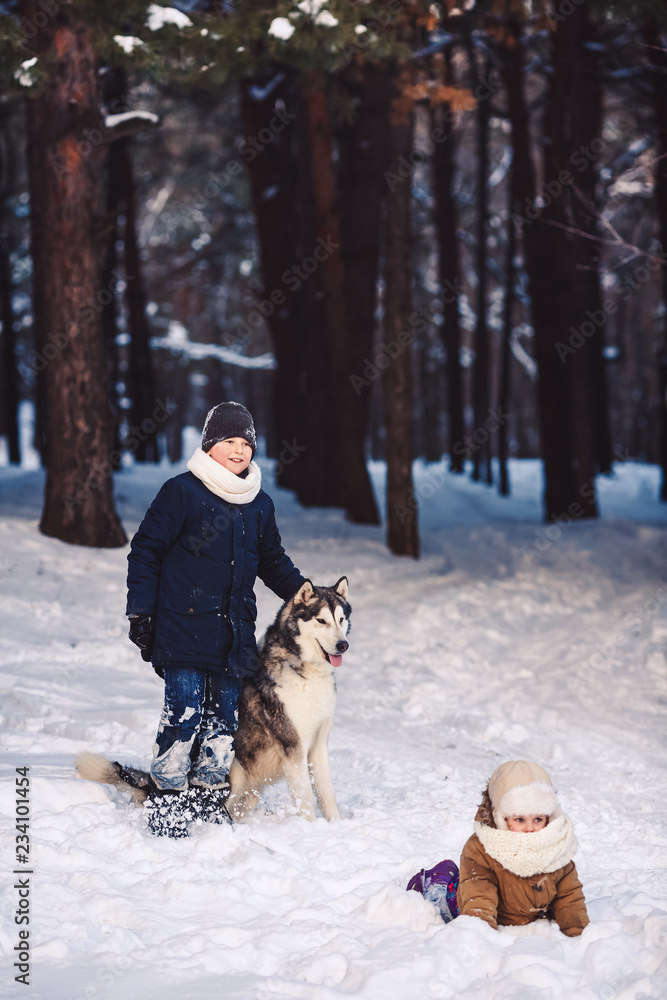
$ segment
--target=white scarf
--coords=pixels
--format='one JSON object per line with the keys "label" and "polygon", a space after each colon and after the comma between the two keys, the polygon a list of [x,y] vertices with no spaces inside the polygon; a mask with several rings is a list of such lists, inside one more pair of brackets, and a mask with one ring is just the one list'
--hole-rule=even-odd
{"label": "white scarf", "polygon": [[530,833],[520,833],[507,830],[494,829],[479,822],[474,823],[475,832],[486,852],[504,868],[521,877],[531,877],[538,874],[553,872],[563,867],[571,861],[577,849],[577,843],[572,825],[567,816],[561,815],[551,821],[544,829]]}
{"label": "white scarf", "polygon": [[261,471],[258,465],[252,460],[248,467],[248,474],[244,479],[228,470],[198,447],[187,464],[187,468],[212,492],[226,501],[235,504],[246,504],[254,500],[261,488]]}

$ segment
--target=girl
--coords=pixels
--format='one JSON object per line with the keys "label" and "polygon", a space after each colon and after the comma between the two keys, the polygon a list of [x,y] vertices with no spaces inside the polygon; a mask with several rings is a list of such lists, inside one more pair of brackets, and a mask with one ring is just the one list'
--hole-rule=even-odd
{"label": "girl", "polygon": [[[460,914],[480,917],[496,929],[498,925],[524,925],[541,918],[554,919],[564,934],[577,937],[589,922],[582,888],[573,860],[577,845],[571,822],[562,812],[548,774],[537,764],[526,761],[508,761],[493,772],[475,817],[475,832],[463,847],[456,900]],[[439,906],[446,920],[448,915],[437,895],[438,872],[453,864],[443,862],[422,876],[422,885],[409,883],[409,888],[416,888]],[[447,868],[450,887],[454,878],[451,867]],[[426,876],[431,876],[429,885],[424,885]],[[438,895],[445,896],[444,883]]]}
{"label": "girl", "polygon": [[132,541],[129,557],[127,614],[130,620],[130,636],[166,683],[164,705],[153,750],[151,778],[158,792],[182,792],[195,785],[208,790],[225,788],[233,753],[242,678],[253,674],[257,660],[255,637],[256,602],[253,587],[257,576],[283,600],[289,600],[305,581],[283,550],[271,499],[261,488],[261,471],[253,460],[256,448],[255,428],[249,411],[237,402],[223,402],[208,412],[200,445],[188,463],[188,471],[167,481],[153,501]]}

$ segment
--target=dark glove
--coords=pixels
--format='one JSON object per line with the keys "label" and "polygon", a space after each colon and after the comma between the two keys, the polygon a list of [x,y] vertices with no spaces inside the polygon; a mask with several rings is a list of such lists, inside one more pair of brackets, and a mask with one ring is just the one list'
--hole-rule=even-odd
{"label": "dark glove", "polygon": [[140,649],[142,658],[145,662],[150,662],[152,654],[155,638],[155,620],[153,616],[149,615],[131,615],[129,618],[129,638]]}

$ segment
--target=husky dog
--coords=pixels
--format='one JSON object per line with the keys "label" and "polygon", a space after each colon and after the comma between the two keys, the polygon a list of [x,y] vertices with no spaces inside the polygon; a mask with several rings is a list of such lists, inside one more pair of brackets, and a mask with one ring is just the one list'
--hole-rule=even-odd
{"label": "husky dog", "polygon": [[[339,818],[329,767],[328,742],[335,704],[334,668],[339,667],[348,648],[351,608],[348,602],[348,580],[344,576],[332,587],[316,587],[307,579],[292,599],[284,604],[273,623],[267,630],[260,649],[258,673],[243,685],[239,710],[239,724],[235,739],[235,756],[229,773],[230,793],[225,805],[233,818],[241,818],[255,807],[262,789],[267,784],[286,778],[292,800],[301,815],[310,820],[315,820],[314,790],[322,815],[328,820]],[[80,776],[131,790],[134,800],[140,804],[148,795],[150,783],[148,774],[109,761],[97,754],[83,753],[75,761]]]}
{"label": "husky dog", "polygon": [[293,803],[308,820],[315,820],[315,806],[311,781],[323,816],[328,820],[339,818],[329,767],[327,744],[335,705],[334,668],[338,667],[349,644],[346,638],[351,624],[347,577],[342,577],[332,588],[316,587],[307,579],[293,598],[285,604],[265,634],[260,655],[261,667],[256,677],[243,686],[239,711],[239,726],[235,739],[235,755],[229,774],[231,791],[227,806],[233,817],[240,817],[255,807],[263,785],[286,777]]}

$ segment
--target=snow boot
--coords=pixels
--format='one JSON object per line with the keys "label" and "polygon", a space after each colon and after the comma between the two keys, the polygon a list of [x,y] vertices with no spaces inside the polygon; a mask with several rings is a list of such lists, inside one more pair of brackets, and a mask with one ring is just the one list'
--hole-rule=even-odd
{"label": "snow boot", "polygon": [[184,812],[184,801],[183,796],[187,793],[159,789],[151,779],[148,796],[144,804],[147,812],[147,821],[149,831],[156,836],[166,836],[176,839],[180,839],[188,836],[188,820]]}
{"label": "snow boot", "polygon": [[233,823],[225,804],[229,789],[208,789],[198,786],[194,786],[182,791],[160,790],[151,780],[149,793],[145,803],[148,814],[148,828],[155,836],[166,836],[177,839],[189,836],[188,824],[196,822]]}
{"label": "snow boot", "polygon": [[422,870],[411,878],[406,888],[420,892],[426,900],[434,904],[438,909],[445,923],[449,922],[459,915],[457,900],[457,892],[459,881],[459,868],[453,861],[447,859],[442,861],[429,870]]}
{"label": "snow boot", "polygon": [[185,793],[187,804],[187,812],[191,814],[193,820],[200,820],[204,822],[210,822],[218,824],[233,822],[224,802],[229,794],[229,786],[222,788],[208,788],[194,785]]}

